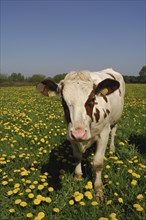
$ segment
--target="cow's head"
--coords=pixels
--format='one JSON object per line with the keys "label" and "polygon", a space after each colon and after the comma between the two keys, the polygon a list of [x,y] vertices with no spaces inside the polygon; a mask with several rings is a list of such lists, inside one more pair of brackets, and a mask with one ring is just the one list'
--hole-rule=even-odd
{"label": "cow's head", "polygon": [[65,119],[68,125],[68,138],[73,141],[73,140],[78,141],[85,141],[91,139],[90,127],[93,120],[93,109],[96,103],[98,96],[103,96],[106,100],[106,96],[112,93],[119,88],[119,82],[115,80],[108,78],[102,81],[97,84],[92,80],[88,71],[76,72],[71,72],[67,74],[64,80],[57,84],[50,80],[45,80],[37,85],[37,90],[43,94],[47,96],[49,91],[54,91],[61,96],[62,100],[62,104],[64,111]]}

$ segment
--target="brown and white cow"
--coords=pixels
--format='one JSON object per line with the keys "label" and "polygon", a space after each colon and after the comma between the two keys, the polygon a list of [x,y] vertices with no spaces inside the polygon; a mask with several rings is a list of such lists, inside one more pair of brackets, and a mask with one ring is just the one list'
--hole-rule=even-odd
{"label": "brown and white cow", "polygon": [[125,85],[122,75],[118,73],[111,69],[106,69],[99,72],[79,71],[75,71],[68,73],[64,79],[58,84],[55,83],[49,80],[45,80],[37,85],[37,90],[45,95],[47,95],[48,90],[54,91],[60,95],[62,99],[62,103],[64,111],[65,118],[67,125],[67,136],[71,143],[73,150],[73,154],[77,162],[75,169],[75,177],[78,181],[82,176],[82,172],[81,165],[82,155],[95,141],[97,144],[97,148],[94,157],[93,163],[96,170],[95,188],[97,200],[103,200],[103,186],[102,181],[101,174],[106,147],[108,142],[109,136],[111,134],[110,150],[113,151],[115,150],[114,141],[115,134],[117,129],[117,123],[121,116],[123,108],[124,101]]}

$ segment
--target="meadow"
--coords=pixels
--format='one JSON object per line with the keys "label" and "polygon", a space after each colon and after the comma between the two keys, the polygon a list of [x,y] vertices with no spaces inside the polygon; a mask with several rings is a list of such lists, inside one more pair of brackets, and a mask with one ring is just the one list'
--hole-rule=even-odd
{"label": "meadow", "polygon": [[0,131],[0,220],[25,220],[29,219],[38,220],[82,220],[146,220],[146,118],[146,85],[130,84],[126,86],[125,105],[123,115],[119,123],[116,139],[116,152],[113,154],[107,149],[105,157],[104,168],[102,173],[105,191],[105,196],[104,201],[98,203],[95,201],[93,185],[94,179],[94,173],[92,167],[92,160],[94,152],[94,146],[85,153],[82,165],[84,173],[84,179],[80,182],[75,182],[73,177],[74,161],[70,144],[66,139],[66,127],[63,118],[63,111],[61,105],[61,101],[59,97],[45,97],[36,92],[34,87],[4,87],[0,89],[1,102]]}

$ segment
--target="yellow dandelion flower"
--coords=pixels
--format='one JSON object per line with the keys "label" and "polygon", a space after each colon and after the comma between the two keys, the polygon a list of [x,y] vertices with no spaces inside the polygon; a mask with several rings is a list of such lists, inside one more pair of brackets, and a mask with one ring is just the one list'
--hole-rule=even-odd
{"label": "yellow dandelion flower", "polygon": [[15,204],[19,204],[23,201],[20,199],[16,199],[15,202]]}
{"label": "yellow dandelion flower", "polygon": [[112,200],[108,200],[107,203],[107,205],[111,205],[112,204]]}
{"label": "yellow dandelion flower", "polygon": [[11,190],[7,192],[8,197],[9,196],[13,194],[13,191]]}
{"label": "yellow dandelion flower", "polygon": [[10,209],[9,210],[10,213],[15,213],[15,209],[12,208]]}
{"label": "yellow dandelion flower", "polygon": [[8,184],[8,181],[2,181],[2,185],[4,186]]}
{"label": "yellow dandelion flower", "polygon": [[39,218],[42,219],[45,217],[45,213],[43,212],[39,212],[38,215]]}
{"label": "yellow dandelion flower", "polygon": [[49,187],[48,190],[49,192],[53,192],[54,190],[54,188],[53,187]]}
{"label": "yellow dandelion flower", "polygon": [[34,199],[34,194],[33,193],[29,193],[28,196],[28,197],[32,199],[33,197]]}
{"label": "yellow dandelion flower", "polygon": [[108,216],[112,219],[115,219],[116,217],[116,213],[112,213]]}
{"label": "yellow dandelion flower", "polygon": [[31,191],[31,189],[26,189],[25,191],[26,193],[30,193]]}
{"label": "yellow dandelion flower", "polygon": [[110,177],[108,175],[104,175],[105,180],[106,179]]}
{"label": "yellow dandelion flower", "polygon": [[123,203],[123,199],[122,198],[118,198],[119,203]]}
{"label": "yellow dandelion flower", "polygon": [[60,209],[59,211],[59,208],[55,208],[57,207],[53,208],[53,212],[58,213],[59,213]]}
{"label": "yellow dandelion flower", "polygon": [[136,210],[140,212],[144,210],[142,206],[138,204],[134,204],[133,207],[137,209]]}
{"label": "yellow dandelion flower", "polygon": [[112,167],[110,165],[106,165],[106,169],[110,169]]}
{"label": "yellow dandelion flower", "polygon": [[31,189],[35,189],[35,186],[34,185],[30,185],[29,188]]}
{"label": "yellow dandelion flower", "polygon": [[40,190],[44,189],[44,185],[38,185],[38,190]]}
{"label": "yellow dandelion flower", "polygon": [[79,204],[82,206],[85,206],[85,202],[81,201]]}
{"label": "yellow dandelion flower", "polygon": [[40,199],[36,199],[33,201],[35,205],[39,205],[41,202],[41,200]]}
{"label": "yellow dandelion flower", "polygon": [[144,199],[144,196],[142,194],[138,194],[136,198],[139,200],[140,200]]}
{"label": "yellow dandelion flower", "polygon": [[132,169],[128,169],[128,173],[133,173],[133,170]]}
{"label": "yellow dandelion flower", "polygon": [[26,216],[28,218],[32,218],[33,216],[33,214],[31,213],[27,213]]}
{"label": "yellow dandelion flower", "polygon": [[74,200],[70,200],[69,203],[70,205],[74,205]]}
{"label": "yellow dandelion flower", "polygon": [[79,191],[75,191],[77,192],[74,192],[73,196],[75,197],[79,195]]}
{"label": "yellow dandelion flower", "polygon": [[45,139],[43,138],[42,137],[40,141],[43,143],[45,143]]}
{"label": "yellow dandelion flower", "polygon": [[137,186],[137,180],[132,180],[131,183],[131,185],[135,186],[136,184]]}
{"label": "yellow dandelion flower", "polygon": [[20,186],[19,182],[18,184],[17,182],[14,186],[14,188],[19,188]]}
{"label": "yellow dandelion flower", "polygon": [[52,199],[50,197],[46,197],[45,200],[45,202],[50,203],[52,202]]}
{"label": "yellow dandelion flower", "polygon": [[93,187],[93,185],[91,181],[88,181],[86,186],[84,187],[87,189],[92,189]]}
{"label": "yellow dandelion flower", "polygon": [[134,172],[133,171],[132,176],[133,176],[139,179],[140,177],[140,175]]}
{"label": "yellow dandelion flower", "polygon": [[86,191],[85,194],[85,195],[90,201],[93,197],[90,191]]}
{"label": "yellow dandelion flower", "polygon": [[24,201],[23,200],[20,204],[20,206],[25,207],[27,206],[27,203]]}
{"label": "yellow dandelion flower", "polygon": [[93,206],[99,205],[98,204],[98,202],[96,201],[94,201],[90,204]]}

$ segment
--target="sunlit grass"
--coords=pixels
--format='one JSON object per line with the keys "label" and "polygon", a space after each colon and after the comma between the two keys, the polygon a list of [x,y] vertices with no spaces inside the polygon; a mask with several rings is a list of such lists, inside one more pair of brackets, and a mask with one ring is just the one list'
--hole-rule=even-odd
{"label": "sunlit grass", "polygon": [[94,180],[94,173],[92,169],[92,162],[94,146],[85,153],[83,160],[84,179],[78,183],[74,182],[73,178],[74,160],[72,156],[72,151],[69,142],[65,141],[66,137],[66,129],[63,120],[63,113],[59,97],[46,98],[37,93],[34,87],[11,87],[1,88],[1,97],[0,144],[0,220],[43,219],[60,220],[65,219],[74,220],[87,219],[100,220],[104,219],[115,220],[146,219],[146,167],[145,130],[146,132],[145,118],[146,94],[144,85],[126,85],[126,91],[125,106],[123,116],[119,123],[119,127],[116,138],[116,154],[106,152],[103,173],[103,177],[105,196],[104,202],[98,203],[95,201],[93,184]]}

